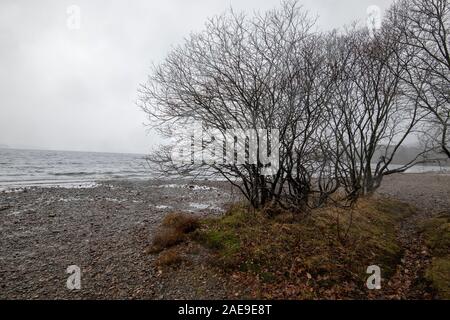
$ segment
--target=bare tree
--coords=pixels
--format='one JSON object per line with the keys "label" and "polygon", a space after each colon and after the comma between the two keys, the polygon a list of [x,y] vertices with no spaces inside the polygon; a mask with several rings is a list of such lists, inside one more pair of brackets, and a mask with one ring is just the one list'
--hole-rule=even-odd
{"label": "bare tree", "polygon": [[420,118],[416,105],[411,106],[405,98],[402,89],[402,74],[406,71],[397,58],[397,53],[400,48],[398,44],[386,30],[380,30],[372,38],[367,30],[354,28],[341,35],[332,35],[331,46],[334,55],[330,55],[332,63],[335,67],[337,75],[333,92],[334,96],[328,109],[327,122],[328,139],[325,148],[335,164],[338,183],[344,191],[348,200],[354,200],[362,195],[371,193],[379,187],[383,177],[387,175],[404,171],[418,160],[419,155],[409,163],[397,168],[391,166],[394,156],[407,137],[413,132]]}
{"label": "bare tree", "polygon": [[[172,51],[163,63],[155,67],[147,83],[141,87],[141,106],[165,136],[173,136],[175,128],[187,123],[188,119],[202,122],[202,132],[219,132],[224,141],[234,131],[233,138],[247,153],[244,163],[236,161],[235,152],[231,151],[231,156],[226,150],[233,149],[232,141],[224,144],[224,160],[211,163],[198,162],[191,166],[184,165],[183,170],[206,168],[219,173],[239,188],[250,202],[257,207],[278,199],[283,192],[284,181],[293,177],[285,165],[291,158],[294,140],[303,133],[303,139],[311,139],[305,131],[310,130],[319,112],[312,108],[312,101],[305,102],[304,92],[313,90],[306,88],[311,82],[304,83],[305,73],[315,75],[313,54],[305,49],[313,42],[310,30],[314,24],[295,2],[284,2],[280,10],[273,10],[251,18],[232,12],[212,19],[207,23],[205,32],[191,35],[184,45]],[[267,168],[261,158],[267,156],[264,144],[259,143],[264,140],[272,128],[279,131],[279,167],[269,175],[263,173]],[[255,161],[250,161],[249,146],[250,137],[245,133],[250,129],[257,133],[252,141],[256,144]],[[156,155],[158,163],[174,163],[170,157],[171,152],[166,147],[166,151]],[[205,146],[212,142],[200,137],[202,141],[193,144]],[[306,56],[309,60],[301,60]]]}
{"label": "bare tree", "polygon": [[[422,97],[411,83],[418,78],[415,70],[434,72],[433,80],[441,73],[417,63],[418,58],[411,58],[411,50],[420,50],[411,46],[402,32],[394,31],[401,25],[385,23],[382,29],[372,34],[366,29],[353,28],[344,33],[323,34],[313,30],[314,23],[295,1],[282,3],[281,8],[250,17],[231,11],[208,21],[204,32],[193,34],[183,44],[172,51],[161,65],[155,66],[146,84],[141,86],[141,108],[148,114],[153,126],[173,142],[159,148],[150,158],[164,173],[221,175],[238,188],[255,208],[274,202],[299,211],[321,205],[338,193],[344,193],[344,199],[354,201],[360,196],[374,192],[379,186],[384,176],[404,171],[419,161],[425,151],[420,153],[408,163],[398,167],[392,167],[393,159],[407,137],[416,131],[421,120],[432,114],[430,107],[423,113],[429,94]],[[432,93],[446,94],[434,80]],[[197,133],[186,133],[186,127],[193,127],[196,122]],[[416,69],[410,69],[411,61],[415,63]]]}
{"label": "bare tree", "polygon": [[412,0],[406,1],[402,0],[397,2],[388,12],[388,24],[392,33],[396,35],[397,41],[405,46],[399,58],[406,67],[407,73],[404,74],[404,79],[408,85],[407,93],[412,102],[418,102],[422,110],[426,115],[424,134],[428,136],[449,159],[450,157],[450,58],[449,38],[450,28],[450,5],[448,0]]}

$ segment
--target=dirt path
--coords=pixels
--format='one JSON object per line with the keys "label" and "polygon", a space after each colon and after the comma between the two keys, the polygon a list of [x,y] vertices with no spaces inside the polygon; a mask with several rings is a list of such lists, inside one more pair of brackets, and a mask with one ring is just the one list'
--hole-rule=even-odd
{"label": "dirt path", "polygon": [[[397,239],[403,248],[404,252],[403,256],[395,274],[385,285],[386,287],[377,294],[377,298],[388,299],[432,299],[434,294],[430,286],[424,278],[425,272],[431,261],[431,255],[418,229],[418,224],[422,221],[430,218],[437,213],[449,207],[450,207],[450,176],[441,174],[431,174],[427,175],[411,174],[403,174],[387,178],[379,192],[382,195],[391,197],[409,203],[417,208],[417,212],[403,221],[398,228],[398,232]],[[421,181],[421,183],[412,183],[412,181]]]}
{"label": "dirt path", "polygon": [[403,221],[398,228],[398,232],[397,239],[403,248],[404,252],[395,274],[388,282],[383,290],[385,299],[432,299],[433,295],[432,290],[424,279],[425,271],[430,263],[431,256],[423,240],[421,235],[418,231],[417,225],[419,221],[425,218],[423,211],[420,211]]}

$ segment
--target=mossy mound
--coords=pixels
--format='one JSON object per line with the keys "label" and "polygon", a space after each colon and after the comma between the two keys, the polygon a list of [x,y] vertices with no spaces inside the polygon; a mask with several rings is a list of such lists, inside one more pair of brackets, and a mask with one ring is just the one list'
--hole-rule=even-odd
{"label": "mossy mound", "polygon": [[426,277],[437,291],[440,298],[445,299],[450,299],[450,213],[444,213],[421,222],[420,227],[424,237],[426,245],[430,248],[433,258],[429,267],[426,271]]}
{"label": "mossy mound", "polygon": [[235,275],[236,281],[247,287],[248,297],[259,298],[283,298],[294,299],[338,297],[339,295],[365,298],[368,294],[365,286],[367,266],[380,265],[383,279],[388,279],[395,271],[403,251],[396,238],[396,227],[401,220],[414,212],[412,207],[396,201],[385,199],[363,199],[352,209],[323,208],[312,211],[306,218],[298,219],[287,213],[267,215],[265,210],[257,211],[250,210],[244,206],[234,206],[223,217],[203,219],[200,228],[193,233],[193,239],[214,251],[211,261],[214,265]]}

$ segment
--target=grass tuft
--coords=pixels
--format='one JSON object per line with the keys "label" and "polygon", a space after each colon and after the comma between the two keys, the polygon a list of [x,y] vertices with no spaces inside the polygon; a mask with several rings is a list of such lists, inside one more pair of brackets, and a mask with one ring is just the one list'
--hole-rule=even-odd
{"label": "grass tuft", "polygon": [[195,231],[199,226],[199,221],[198,217],[186,214],[180,213],[170,213],[164,217],[162,222],[162,226],[166,228],[171,228],[177,230],[178,232],[186,234]]}
{"label": "grass tuft", "polygon": [[196,230],[200,225],[198,218],[190,215],[179,213],[170,213],[164,218],[161,226],[156,232],[153,238],[152,246],[150,251],[155,253],[174,246],[182,242],[186,239],[186,235]]}
{"label": "grass tuft", "polygon": [[180,264],[184,259],[183,258],[176,250],[170,249],[169,250],[163,251],[158,257],[155,263],[159,266],[168,266]]}

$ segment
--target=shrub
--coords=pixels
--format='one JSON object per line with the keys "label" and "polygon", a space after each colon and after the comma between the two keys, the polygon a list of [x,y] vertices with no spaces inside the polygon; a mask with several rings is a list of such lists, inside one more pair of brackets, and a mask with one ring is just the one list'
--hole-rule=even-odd
{"label": "shrub", "polygon": [[180,213],[170,213],[163,219],[162,224],[163,227],[175,229],[179,232],[184,234],[192,232],[196,230],[199,226],[199,221],[198,217],[186,214]]}
{"label": "shrub", "polygon": [[153,252],[158,252],[164,249],[164,248],[168,248],[178,244],[182,242],[184,239],[184,234],[175,229],[171,228],[160,228],[156,233],[153,238],[152,249]]}
{"label": "shrub", "polygon": [[161,227],[157,230],[153,238],[152,246],[151,251],[156,252],[162,251],[163,249],[172,247],[184,241],[186,234],[195,231],[199,226],[199,222],[198,218],[190,215],[179,213],[170,213],[163,219]]}
{"label": "shrub", "polygon": [[177,251],[173,250],[169,250],[162,252],[159,256],[156,261],[156,265],[161,266],[168,266],[178,264],[182,262],[183,258]]}

